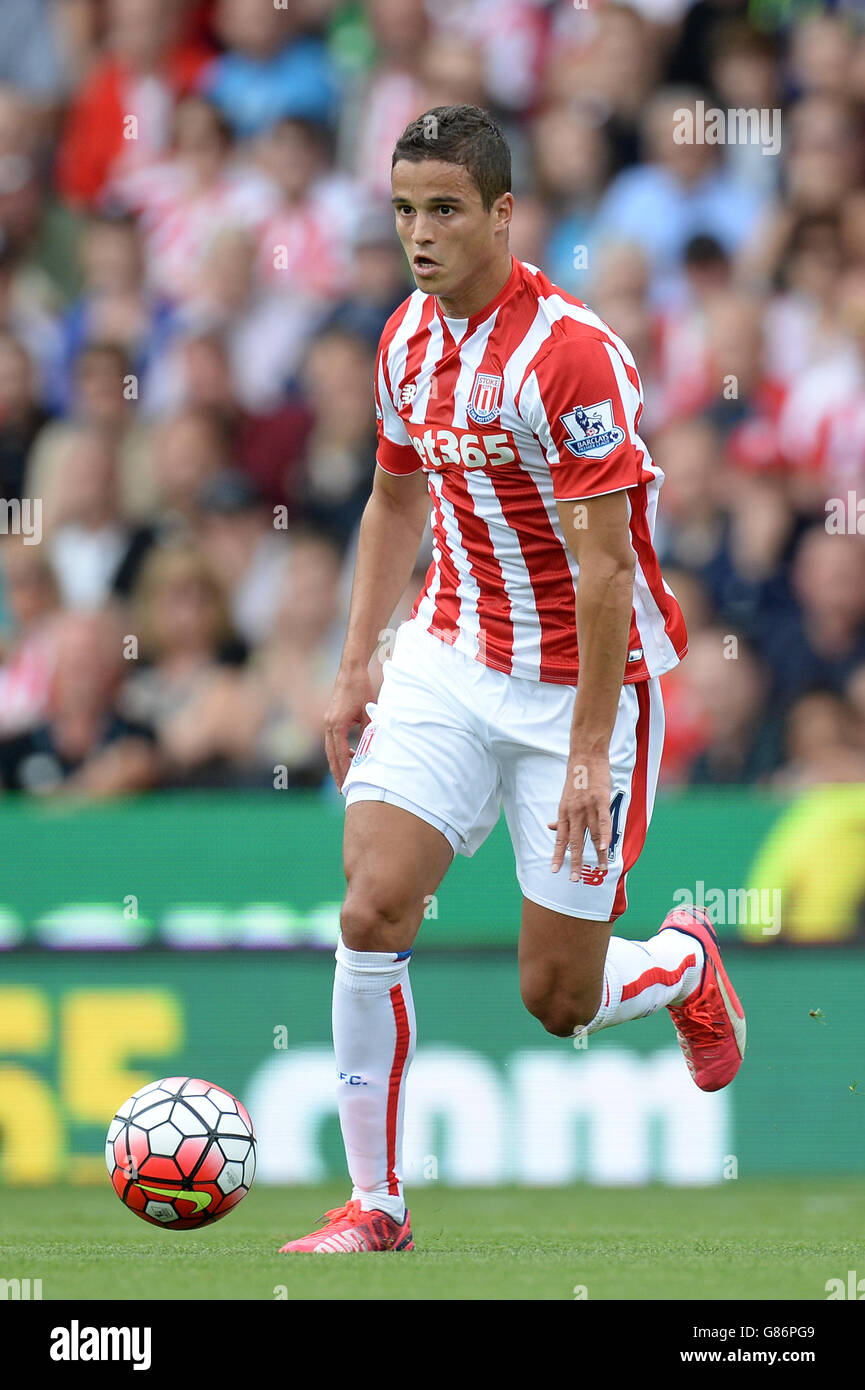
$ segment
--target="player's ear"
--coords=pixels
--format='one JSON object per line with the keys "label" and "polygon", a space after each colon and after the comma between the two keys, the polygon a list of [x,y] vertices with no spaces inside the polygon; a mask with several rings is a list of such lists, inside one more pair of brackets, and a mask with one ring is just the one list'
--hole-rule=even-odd
{"label": "player's ear", "polygon": [[500,196],[494,203],[492,208],[495,230],[506,229],[511,223],[514,204],[513,194],[509,192]]}

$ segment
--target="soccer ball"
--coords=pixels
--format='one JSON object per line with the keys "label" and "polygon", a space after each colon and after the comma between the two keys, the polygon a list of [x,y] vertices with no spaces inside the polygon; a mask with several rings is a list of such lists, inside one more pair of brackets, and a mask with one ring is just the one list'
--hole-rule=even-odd
{"label": "soccer ball", "polygon": [[126,1206],[147,1222],[176,1231],[196,1228],[218,1221],[236,1207],[252,1185],[256,1162],[256,1140],[252,1122],[243,1104],[223,1088],[199,1079],[172,1077],[152,1082],[135,1093],[119,1108],[108,1129],[105,1152],[108,1169],[114,1189]]}

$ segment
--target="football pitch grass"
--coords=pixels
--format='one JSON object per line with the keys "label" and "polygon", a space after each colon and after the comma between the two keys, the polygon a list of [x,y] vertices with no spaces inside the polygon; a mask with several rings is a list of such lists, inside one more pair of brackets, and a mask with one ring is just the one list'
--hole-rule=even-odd
{"label": "football pitch grass", "polygon": [[732,1180],[712,1189],[631,1188],[451,1189],[431,1185],[410,1194],[416,1250],[399,1256],[279,1256],[278,1245],[311,1229],[325,1209],[345,1201],[344,1188],[255,1188],[234,1213],[211,1228],[173,1235],[150,1226],[125,1210],[109,1187],[7,1189],[0,1202],[0,1277],[41,1279],[43,1300],[413,1300],[573,1300],[581,1287],[589,1300],[726,1299],[767,1300],[826,1300],[825,1281],[865,1267],[865,1184],[849,1177],[806,1180]]}

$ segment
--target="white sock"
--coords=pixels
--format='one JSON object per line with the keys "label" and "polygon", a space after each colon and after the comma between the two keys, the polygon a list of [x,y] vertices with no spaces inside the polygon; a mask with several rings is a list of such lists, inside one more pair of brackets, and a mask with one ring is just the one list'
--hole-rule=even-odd
{"label": "white sock", "polygon": [[340,937],[337,947],[332,1016],[340,1121],[353,1188],[352,1198],[360,1201],[363,1210],[380,1210],[401,1221],[405,1211],[402,1178],[402,1157],[405,1081],[415,1049],[416,1023],[408,972],[409,953],[351,951]]}
{"label": "white sock", "polygon": [[611,937],[605,963],[602,1001],[597,1016],[584,1028],[575,1030],[575,1035],[590,1033],[630,1020],[648,1016],[663,1007],[682,1004],[699,984],[704,961],[704,950],[696,939],[673,929],[666,929],[643,943],[615,937]]}

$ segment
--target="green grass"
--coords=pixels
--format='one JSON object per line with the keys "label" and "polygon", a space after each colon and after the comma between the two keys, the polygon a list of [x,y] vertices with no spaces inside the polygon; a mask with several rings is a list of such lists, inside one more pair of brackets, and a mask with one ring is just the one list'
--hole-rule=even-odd
{"label": "green grass", "polygon": [[344,1201],[343,1190],[256,1188],[229,1218],[202,1231],[173,1235],[148,1226],[123,1209],[108,1187],[7,1190],[0,1203],[0,1277],[42,1278],[44,1299],[274,1299],[277,1286],[284,1286],[289,1299],[521,1299],[572,1300],[575,1286],[586,1285],[589,1299],[825,1299],[825,1281],[857,1268],[865,1276],[865,1190],[853,1178],[803,1181],[732,1181],[714,1189],[604,1189],[580,1186],[564,1189],[450,1189],[432,1186],[411,1194],[416,1252],[394,1257],[285,1257],[276,1253],[282,1241],[310,1230],[324,1209]]}

